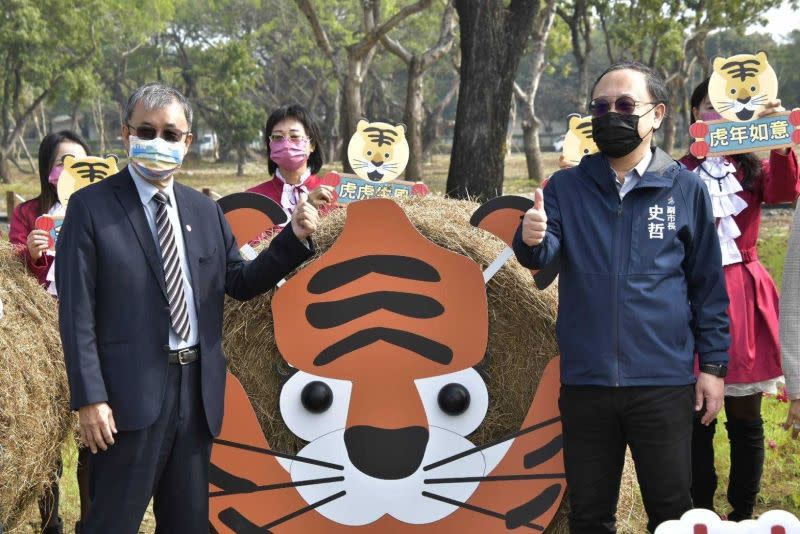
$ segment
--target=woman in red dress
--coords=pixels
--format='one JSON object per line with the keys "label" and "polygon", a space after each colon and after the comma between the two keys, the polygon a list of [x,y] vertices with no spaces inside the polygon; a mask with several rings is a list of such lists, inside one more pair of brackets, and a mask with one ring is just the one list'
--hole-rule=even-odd
{"label": "woman in red dress", "polygon": [[[38,155],[40,186],[40,195],[17,206],[14,210],[10,221],[9,240],[23,259],[31,273],[43,287],[47,288],[50,283],[47,279],[54,257],[48,250],[48,232],[34,228],[35,221],[40,215],[60,213],[63,209],[57,197],[56,186],[62,167],[61,163],[64,155],[72,155],[79,158],[87,156],[89,152],[88,146],[77,134],[66,130],[46,135],[40,144]],[[59,516],[59,484],[57,476],[51,485],[39,499],[39,505],[43,534],[59,534],[64,532],[62,520]],[[84,517],[89,502],[88,493],[88,448],[82,448],[79,452],[77,477],[79,483],[81,506],[81,517]],[[56,470],[60,478],[62,467],[60,459]],[[80,529],[80,522],[76,527],[76,532]]]}
{"label": "woman in red dress", "polygon": [[[731,341],[728,374],[725,380],[725,399],[726,425],[730,446],[730,474],[727,497],[733,509],[728,516],[729,520],[737,521],[750,518],[759,491],[764,459],[764,441],[761,400],[763,394],[774,394],[782,377],[778,328],[778,295],[774,282],[758,259],[757,247],[762,203],[771,204],[793,202],[798,196],[800,176],[796,155],[791,149],[772,150],[768,159],[762,161],[753,154],[742,154],[699,160],[687,153],[680,161],[700,176],[708,187],[716,217],[728,293]],[[713,446],[716,421],[706,427],[696,421],[693,438],[693,500],[696,507],[713,510],[713,498],[717,485]],[[719,118],[708,99],[708,78],[696,88],[691,97],[693,120],[711,120]],[[782,111],[779,101],[768,103],[759,116]]]}
{"label": "woman in red dress", "polygon": [[281,107],[271,113],[266,123],[264,133],[268,157],[268,168],[271,179],[247,190],[267,196],[280,205],[290,218],[302,195],[308,195],[308,200],[324,213],[332,207],[330,203],[333,198],[333,187],[322,185],[320,179],[317,175],[323,164],[320,129],[309,113],[302,105],[293,104]]}
{"label": "woman in red dress", "polygon": [[38,155],[39,163],[40,192],[38,196],[17,206],[14,210],[10,220],[9,240],[24,259],[29,270],[44,288],[48,287],[47,275],[52,265],[54,256],[48,252],[48,232],[34,229],[35,220],[40,216],[46,214],[53,214],[63,211],[56,192],[57,179],[62,169],[61,161],[65,155],[72,155],[79,158],[87,156],[89,149],[82,139],[73,132],[65,130],[47,135],[41,142]]}

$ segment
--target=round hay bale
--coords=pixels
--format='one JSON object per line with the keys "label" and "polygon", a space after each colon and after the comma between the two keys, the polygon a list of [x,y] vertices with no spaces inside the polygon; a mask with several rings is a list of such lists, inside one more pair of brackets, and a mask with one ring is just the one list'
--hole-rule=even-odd
{"label": "round hay bale", "polygon": [[4,312],[0,320],[0,525],[9,530],[18,525],[28,509],[51,481],[54,474],[54,467],[61,453],[61,446],[73,422],[69,410],[67,382],[58,329],[56,301],[40,287],[24,266],[7,241],[0,239],[0,297]]}
{"label": "round hay bale", "polygon": [[[480,444],[503,437],[519,430],[547,362],[558,354],[555,332],[557,293],[555,286],[545,291],[535,290],[530,272],[511,259],[504,265],[487,285],[489,312],[489,334],[488,353],[482,365],[486,375],[490,402],[484,422],[469,439]],[[241,382],[248,394],[266,437],[275,450],[295,453],[304,445],[284,424],[279,412],[278,403],[282,378],[288,370],[275,345],[270,293],[244,303],[228,299],[225,312],[223,345],[232,372]],[[479,204],[430,195],[425,197],[414,197],[400,202],[411,223],[430,241],[468,257],[485,269],[506,245],[489,233],[471,226],[468,220]],[[308,261],[313,261],[333,244],[344,226],[346,210],[341,209],[324,216],[314,237],[316,256]],[[565,503],[546,532],[567,533]],[[621,503],[631,499],[621,498]]]}

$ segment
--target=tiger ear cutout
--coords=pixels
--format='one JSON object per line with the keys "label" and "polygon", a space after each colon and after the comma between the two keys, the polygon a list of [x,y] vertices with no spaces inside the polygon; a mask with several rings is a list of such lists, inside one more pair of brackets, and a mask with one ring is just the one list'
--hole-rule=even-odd
{"label": "tiger ear cutout", "polygon": [[113,164],[116,165],[119,161],[119,157],[115,154],[111,153],[105,155],[104,158],[109,165]]}
{"label": "tiger ear cutout", "polygon": [[720,70],[724,63],[725,59],[726,58],[722,57],[719,56],[714,58],[712,65],[713,66],[713,70],[718,71]]}
{"label": "tiger ear cutout", "polygon": [[[491,279],[510,258],[514,256],[512,248],[514,236],[522,218],[527,211],[533,207],[533,200],[528,198],[514,195],[507,195],[492,199],[479,206],[470,218],[471,225],[482,229],[494,235],[503,241],[507,246],[484,271],[484,280],[487,284]],[[558,258],[541,270],[532,272],[535,284],[538,289],[542,290],[548,287],[558,275],[559,265]]]}
{"label": "tiger ear cutout", "polygon": [[568,115],[568,129],[576,129],[581,119],[581,115],[573,113],[573,114]]}
{"label": "tiger ear cutout", "polygon": [[237,246],[241,249],[249,247],[248,243],[276,226],[282,225],[288,222],[288,216],[278,204],[266,196],[250,192],[232,193],[219,199],[218,202],[237,242]]}
{"label": "tiger ear cutout", "polygon": [[358,122],[356,127],[356,131],[358,132],[362,132],[370,123],[369,122],[366,118],[361,118]]}

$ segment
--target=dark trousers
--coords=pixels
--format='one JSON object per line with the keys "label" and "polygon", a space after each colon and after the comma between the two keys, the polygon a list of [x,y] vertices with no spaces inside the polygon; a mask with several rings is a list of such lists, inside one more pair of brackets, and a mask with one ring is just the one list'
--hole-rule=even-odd
{"label": "dark trousers", "polygon": [[206,422],[201,396],[200,365],[198,361],[184,366],[170,365],[165,395],[160,415],[154,424],[142,430],[125,432],[120,431],[115,438],[116,443],[106,451],[97,453],[91,460],[91,485],[92,503],[82,534],[136,534],[152,495],[157,533],[182,534],[208,533],[208,475],[212,438]]}
{"label": "dark trousers", "polygon": [[[751,518],[759,491],[765,456],[763,424],[760,412],[761,406],[761,394],[742,397],[725,397],[726,428],[730,445],[730,469],[727,496],[733,510],[727,515],[730,521],[738,521]],[[714,453],[713,442],[717,420],[706,427],[695,420],[692,447],[692,495],[695,507],[714,510],[713,498],[717,488],[718,480],[714,464]]]}
{"label": "dark trousers", "polygon": [[676,519],[693,507],[690,493],[691,477],[691,449],[694,391],[694,385],[672,387],[628,387],[562,386],[559,403],[562,418],[565,468],[570,501],[569,525],[571,534],[616,533],[616,510],[625,456],[626,446],[630,446],[651,532],[664,521]]}

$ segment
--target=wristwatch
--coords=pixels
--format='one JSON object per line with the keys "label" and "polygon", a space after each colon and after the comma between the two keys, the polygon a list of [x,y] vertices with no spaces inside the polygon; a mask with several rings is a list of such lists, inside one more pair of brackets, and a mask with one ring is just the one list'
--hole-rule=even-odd
{"label": "wristwatch", "polygon": [[700,371],[720,378],[724,378],[727,374],[728,369],[727,365],[721,364],[708,363],[706,364],[702,364],[698,367]]}

